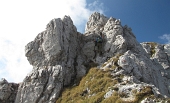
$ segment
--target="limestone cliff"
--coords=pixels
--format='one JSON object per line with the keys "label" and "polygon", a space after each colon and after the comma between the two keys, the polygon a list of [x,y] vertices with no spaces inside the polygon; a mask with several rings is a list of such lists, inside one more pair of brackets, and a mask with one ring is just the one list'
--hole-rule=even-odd
{"label": "limestone cliff", "polygon": [[[73,23],[73,22],[69,16],[66,16],[62,19],[59,18],[51,20],[46,26],[46,30],[38,34],[34,40],[29,43],[25,46],[25,54],[29,62],[33,67],[33,69],[25,78],[18,88],[19,89],[15,88],[15,91],[18,90],[16,98],[14,103],[55,103],[61,94],[63,89],[69,86],[76,85],[81,79],[88,71],[91,64],[95,64],[97,68],[103,70],[110,69],[114,66],[114,70],[111,70],[111,75],[114,77],[120,74],[124,74],[123,82],[131,82],[124,85],[119,84],[119,92],[126,94],[128,99],[130,96],[133,88],[137,88],[139,89],[145,86],[150,86],[153,92],[156,97],[163,97],[167,98],[170,97],[170,56],[170,50],[169,45],[163,45],[155,43],[139,43],[136,39],[135,35],[132,33],[132,29],[126,25],[122,26],[120,20],[112,17],[109,18],[99,13],[95,12],[90,16],[89,20],[86,25],[85,32],[84,34],[79,33]],[[102,35],[103,41],[101,50],[103,53],[99,53],[94,41],[98,35]],[[4,98],[5,94],[0,93],[0,101],[5,101],[10,97]],[[116,55],[117,60],[113,59]],[[2,87],[0,87],[0,91],[2,91]],[[106,94],[105,98],[109,98]]]}
{"label": "limestone cliff", "polygon": [[6,81],[3,77],[0,81],[0,103],[14,103],[15,101],[16,96],[19,84],[13,83],[8,83],[7,80]]}

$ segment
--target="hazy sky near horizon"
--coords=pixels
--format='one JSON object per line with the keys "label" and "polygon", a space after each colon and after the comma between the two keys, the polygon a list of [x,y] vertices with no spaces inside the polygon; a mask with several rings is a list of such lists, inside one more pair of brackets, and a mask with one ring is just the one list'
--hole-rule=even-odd
{"label": "hazy sky near horizon", "polygon": [[10,82],[21,82],[24,78],[32,69],[32,67],[27,60],[24,53],[25,45],[31,41],[33,41],[37,34],[45,30],[47,24],[51,19],[56,18],[61,18],[65,15],[69,15],[72,19],[77,28],[78,31],[84,33],[85,25],[89,17],[92,13],[96,11],[101,13],[108,17],[113,17],[119,19],[121,19],[122,25],[126,24],[131,27],[133,32],[136,36],[139,42],[144,42],[148,41],[162,43],[170,43],[170,5],[169,7],[170,1],[168,0],[110,0],[0,0],[0,14],[1,12],[0,21],[0,48],[1,46],[0,55],[0,78],[6,78]]}

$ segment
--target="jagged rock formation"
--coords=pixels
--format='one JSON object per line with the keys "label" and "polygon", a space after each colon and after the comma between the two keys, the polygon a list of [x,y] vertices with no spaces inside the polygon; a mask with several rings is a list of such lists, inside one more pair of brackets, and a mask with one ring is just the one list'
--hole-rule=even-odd
{"label": "jagged rock formation", "polygon": [[7,80],[6,81],[3,77],[0,81],[0,103],[14,103],[15,101],[16,96],[19,84],[13,83],[8,83]]}
{"label": "jagged rock formation", "polygon": [[[119,92],[124,92],[130,95],[133,88],[141,88],[144,86],[151,86],[156,97],[170,97],[170,68],[169,70],[170,62],[170,45],[162,45],[158,44],[154,47],[153,44],[145,43],[141,44],[137,42],[135,35],[132,33],[132,29],[127,26],[128,25],[122,26],[121,21],[112,17],[108,18],[101,14],[95,12],[90,16],[89,20],[86,25],[85,33],[83,34],[79,33],[73,23],[70,17],[66,16],[62,19],[59,18],[51,20],[47,25],[46,30],[38,34],[34,41],[27,44],[25,48],[25,54],[29,62],[33,66],[33,70],[27,75],[23,81],[19,86],[18,91],[16,98],[15,103],[55,103],[63,89],[63,88],[74,84],[82,78],[87,72],[91,63],[98,65],[98,68],[104,70],[109,68],[116,64],[116,69],[112,71],[112,75],[115,76],[121,74],[127,75],[122,79],[125,81],[129,81],[132,83],[127,84],[127,86],[119,84]],[[102,48],[101,47],[102,54],[98,52],[98,47],[96,50],[96,45],[94,41],[98,35],[102,35],[103,39]],[[108,92],[104,97],[108,99],[112,92]],[[115,55],[119,55],[117,60],[111,59],[110,58],[114,57]],[[6,100],[6,98],[0,98],[2,100]]]}
{"label": "jagged rock formation", "polygon": [[[63,87],[70,85],[72,81],[73,82],[75,78],[84,75],[85,73],[83,70],[83,66],[81,66],[82,61],[80,60],[79,59],[79,54],[80,48],[82,43],[81,42],[82,35],[81,34],[77,32],[76,28],[73,24],[72,20],[69,16],[65,16],[62,20],[60,19],[55,19],[51,20],[49,24],[47,24],[47,26],[46,30],[40,33],[35,39],[35,40],[29,43],[28,44],[25,49],[27,58],[31,65],[35,66],[34,67],[31,73],[26,77],[21,85],[20,85],[16,99],[15,103],[54,103],[59,96]],[[80,69],[80,66],[82,70],[78,70]]]}

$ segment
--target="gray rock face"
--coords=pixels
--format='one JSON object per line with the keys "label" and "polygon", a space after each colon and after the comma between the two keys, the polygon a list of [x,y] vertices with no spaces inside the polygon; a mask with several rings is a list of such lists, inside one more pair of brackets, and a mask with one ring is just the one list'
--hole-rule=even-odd
{"label": "gray rock face", "polygon": [[[70,17],[66,16],[62,19],[64,20],[59,19],[55,19],[51,20],[49,24],[47,24],[46,30],[37,35],[37,36],[34,41],[31,42],[26,45],[25,50],[26,53],[25,54],[27,58],[31,65],[39,67],[40,66],[53,66],[57,64],[61,64],[61,60],[67,61],[67,56],[72,57],[69,59],[74,59],[76,55],[77,51],[75,50],[79,49],[78,46],[78,34],[75,26],[74,26],[72,21]],[[68,60],[69,63],[72,60]],[[79,36],[81,36],[80,34]]]}
{"label": "gray rock face", "polygon": [[[152,60],[152,64],[153,63],[155,67],[154,67],[150,70],[154,73],[153,76],[153,80],[155,80],[154,85],[156,85],[156,87],[158,87],[161,93],[161,94],[165,94],[166,96],[170,97],[170,69],[169,65],[170,67],[169,54],[170,56],[169,52],[170,48],[169,49],[169,44],[163,45],[156,43],[141,43],[144,48],[149,55],[150,56],[150,60]],[[147,61],[145,64],[149,64]],[[152,56],[151,54],[152,52]]]}
{"label": "gray rock face", "polygon": [[[170,58],[169,60],[170,56],[170,54],[169,50],[170,52],[169,44],[161,45],[163,44],[153,43],[142,43],[142,45],[148,45],[149,49],[148,52],[153,51],[152,55],[150,55],[150,58],[154,60],[156,63],[161,64],[162,67],[160,68],[162,76],[166,77],[166,78],[170,79]],[[143,46],[145,50],[146,50],[144,46]],[[152,45],[155,44],[154,46]]]}
{"label": "gray rock face", "polygon": [[142,55],[138,54],[135,55],[133,52],[129,51],[127,51],[124,55],[120,56],[118,63],[126,72],[128,74],[135,76],[138,81],[143,82],[150,84],[152,84],[158,88],[159,88],[159,92],[164,95],[169,97],[170,96],[169,91],[170,93],[169,84],[170,83],[169,79],[163,76],[161,71],[163,70],[163,69],[160,64]]}
{"label": "gray rock face", "polygon": [[[125,72],[128,76],[124,79],[139,84],[139,85],[143,83],[151,85],[154,89],[155,95],[161,95],[165,97],[170,97],[170,70],[169,68],[170,45],[161,45],[159,44],[154,47],[147,43],[138,43],[133,33],[131,28],[126,25],[122,27],[120,19],[108,18],[101,14],[95,12],[90,16],[89,20],[86,25],[85,34],[83,35],[77,31],[77,30],[69,16],[66,16],[62,19],[54,19],[49,22],[46,27],[46,30],[38,34],[34,40],[29,43],[25,46],[25,55],[30,63],[33,67],[33,69],[25,78],[18,88],[18,92],[16,98],[15,103],[55,103],[61,92],[64,87],[75,84],[77,80],[81,79],[85,75],[91,64],[98,64],[99,68],[103,69],[107,68],[111,65],[116,64],[123,69],[116,72],[113,76],[119,75]],[[116,55],[121,55],[118,57],[118,61],[111,61],[104,67],[100,66],[110,58]],[[103,39],[100,50],[96,45],[95,40],[98,35],[101,35]],[[130,94],[129,88],[134,88],[136,84],[128,85],[129,89],[123,86],[120,89],[121,92],[127,91]],[[3,96],[1,92],[0,99],[1,101],[5,101],[9,96],[11,94],[3,94]],[[109,92],[105,96],[105,98],[109,97],[113,92]]]}
{"label": "gray rock face", "polygon": [[85,75],[86,73],[86,68],[81,64],[85,61],[81,58],[80,51],[83,42],[81,42],[82,36],[81,34],[77,32],[76,28],[73,24],[72,20],[69,16],[65,16],[62,20],[60,19],[55,19],[51,20],[49,24],[47,24],[46,30],[40,33],[35,39],[35,40],[27,44],[25,48],[25,53],[27,58],[31,65],[35,66],[34,67],[31,73],[25,78],[23,82],[20,86],[18,92],[15,103],[54,103],[55,101],[59,96],[63,87],[74,83],[74,78],[79,78]]}
{"label": "gray rock face", "polygon": [[93,13],[89,18],[89,22],[88,20],[85,30],[85,33],[96,31],[98,31],[98,33],[101,29],[102,31],[104,26],[108,20],[108,18],[101,14],[97,12]]}
{"label": "gray rock face", "polygon": [[0,103],[14,103],[16,96],[19,84],[12,83],[8,83],[3,77],[0,81]]}
{"label": "gray rock face", "polygon": [[55,65],[57,66],[48,66],[33,68],[32,72],[28,74],[26,78],[25,78],[23,82],[19,87],[17,95],[15,102],[16,103],[54,103],[59,95],[63,87],[63,73],[62,75],[63,68],[59,65]]}
{"label": "gray rock face", "polygon": [[125,49],[127,48],[125,42],[125,38],[123,36],[123,27],[121,25],[120,20],[115,19],[111,17],[107,22],[105,26],[104,25],[104,29],[103,33],[105,36],[105,40],[106,42],[104,47],[104,51],[106,51],[108,56],[111,57],[114,55],[116,54],[114,53],[122,53],[127,50]]}

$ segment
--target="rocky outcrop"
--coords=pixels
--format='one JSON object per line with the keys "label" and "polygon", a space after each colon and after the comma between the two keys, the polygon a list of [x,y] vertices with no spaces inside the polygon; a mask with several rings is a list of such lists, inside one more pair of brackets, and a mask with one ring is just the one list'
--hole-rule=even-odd
{"label": "rocky outcrop", "polygon": [[[114,76],[122,74],[126,74],[124,81],[134,81],[129,84],[128,83],[128,87],[121,85],[118,92],[126,92],[131,95],[129,88],[135,88],[137,87],[142,88],[142,86],[151,86],[155,95],[158,97],[170,97],[170,79],[169,74],[170,72],[169,67],[170,45],[161,45],[159,44],[155,45],[147,43],[138,43],[135,36],[132,32],[132,29],[126,25],[122,26],[120,20],[112,17],[108,18],[103,15],[99,13],[95,12],[90,16],[89,20],[86,25],[85,32],[84,34],[79,33],[73,23],[73,22],[69,16],[65,16],[62,20],[61,18],[51,20],[46,26],[46,30],[38,34],[34,40],[25,46],[25,55],[30,63],[33,67],[33,70],[27,75],[23,81],[19,86],[18,91],[16,98],[15,103],[55,103],[63,89],[64,88],[71,85],[75,85],[87,72],[90,66],[97,66],[101,69],[107,69],[112,67],[116,68],[112,74]],[[96,45],[95,40],[99,35],[102,36],[103,40],[100,52],[98,47]],[[105,98],[109,98],[113,91],[106,93]],[[6,96],[1,98],[3,101],[10,97]],[[116,56],[116,58],[112,59],[108,62],[109,59]]]}
{"label": "rocky outcrop", "polygon": [[16,96],[19,84],[13,83],[8,83],[7,80],[6,81],[3,77],[0,81],[0,103],[14,103],[15,101]]}
{"label": "rocky outcrop", "polygon": [[[169,53],[170,47],[169,49],[169,44],[161,45],[163,44],[161,44],[150,42],[146,43],[141,43],[143,47],[147,53],[149,55],[150,59],[154,65],[155,67],[152,68],[151,73],[152,71],[154,78],[153,76],[153,80],[155,80],[155,84],[157,88],[158,87],[161,92],[162,89],[163,93],[161,94],[166,94],[166,96],[170,97],[170,87],[169,89],[170,81],[170,68]],[[145,63],[148,64],[150,63]]]}
{"label": "rocky outcrop", "polygon": [[[117,54],[121,55],[117,63],[123,70],[124,73],[128,75],[133,77],[134,82],[138,83],[142,83],[143,82],[151,85],[153,88],[158,88],[158,92],[156,89],[152,90],[157,92],[158,93],[154,95],[157,95],[162,94],[162,97],[170,97],[170,91],[169,84],[170,86],[169,75],[169,49],[169,45],[158,45],[154,47],[156,48],[152,47],[155,45],[150,46],[150,49],[147,44],[146,46],[147,43],[142,43],[145,45],[142,45],[136,41],[136,38],[132,32],[132,29],[127,26],[128,25],[122,26],[120,20],[118,19],[112,18],[112,17],[107,20],[107,22],[101,23],[97,23],[102,21],[101,20],[102,14],[100,17],[98,13],[97,14],[93,13],[87,24],[87,25],[91,24],[90,25],[85,27],[93,27],[94,31],[90,30],[90,29],[86,29],[86,34],[84,35],[87,35],[89,30],[90,34],[92,32],[97,34],[101,34],[99,33],[102,32],[104,38],[103,49],[103,55],[95,58],[97,63],[103,63],[103,61],[107,61],[107,58],[111,58]],[[106,24],[102,26],[100,25],[96,27],[97,24]],[[115,64],[113,60],[111,65]],[[101,69],[105,68],[106,67],[102,67]],[[99,30],[98,28],[100,28],[100,32]],[[151,58],[149,57],[154,56]],[[90,53],[93,54],[95,53]],[[154,85],[155,87],[152,86]]]}
{"label": "rocky outcrop", "polygon": [[25,79],[24,79],[22,84],[20,84],[17,95],[15,102],[16,103],[50,103],[54,103],[59,95],[63,87],[63,80],[62,67],[59,65],[55,65],[57,66],[38,67],[36,68],[34,67],[31,73],[29,73]]}
{"label": "rocky outcrop", "polygon": [[[34,67],[31,73],[27,76],[19,87],[18,93],[16,99],[15,103],[54,103],[55,101],[59,96],[64,86],[67,86],[73,83],[75,78],[78,77],[76,78],[83,76],[86,72],[86,68],[82,65],[82,59],[78,59],[82,56],[80,55],[79,57],[82,41],[81,43],[82,36],[81,34],[77,32],[77,30],[69,16],[65,16],[62,20],[60,19],[55,19],[51,20],[49,24],[47,24],[46,30],[40,33],[35,39],[35,40],[27,44],[25,48],[26,56],[31,65]],[[82,70],[78,70],[80,69],[80,66]]]}
{"label": "rocky outcrop", "polygon": [[146,83],[153,85],[158,88],[160,93],[164,95],[161,96],[169,97],[170,96],[169,92],[170,92],[168,84],[169,83],[169,79],[164,77],[161,72],[162,68],[163,69],[160,64],[155,62],[148,58],[142,55],[138,54],[135,55],[133,52],[129,51],[127,51],[124,55],[120,56],[118,63],[125,71],[128,75],[130,75],[134,76],[137,81],[134,82],[139,83],[143,82]]}

